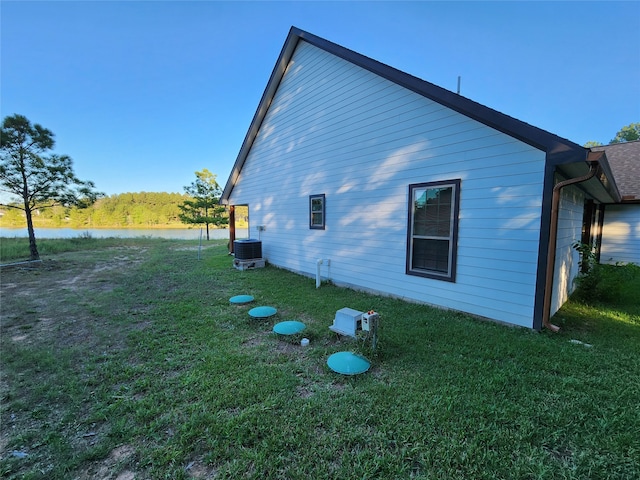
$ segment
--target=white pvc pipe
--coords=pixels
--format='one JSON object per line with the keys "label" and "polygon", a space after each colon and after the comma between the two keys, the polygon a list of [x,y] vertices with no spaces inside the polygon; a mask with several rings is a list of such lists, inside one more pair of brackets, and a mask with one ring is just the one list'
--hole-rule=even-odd
{"label": "white pvc pipe", "polygon": [[316,288],[319,288],[321,283],[321,265],[323,264],[323,260],[319,258],[316,262]]}
{"label": "white pvc pipe", "polygon": [[36,260],[34,260],[22,261],[13,263],[5,264],[0,264],[0,268],[5,267],[9,267],[21,265],[39,263],[40,263],[44,262],[40,259]]}
{"label": "white pvc pipe", "polygon": [[325,264],[328,268],[330,265],[330,259],[317,259],[316,264],[316,288],[319,288],[321,284],[321,265]]}

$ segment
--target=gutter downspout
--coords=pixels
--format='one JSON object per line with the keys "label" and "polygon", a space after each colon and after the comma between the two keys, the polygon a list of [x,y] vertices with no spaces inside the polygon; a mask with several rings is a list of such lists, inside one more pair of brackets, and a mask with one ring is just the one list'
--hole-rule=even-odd
{"label": "gutter downspout", "polygon": [[558,215],[559,211],[560,193],[561,189],[567,186],[583,182],[588,180],[595,176],[599,166],[597,160],[590,163],[590,169],[588,173],[580,177],[570,179],[560,182],[554,186],[552,197],[552,206],[550,224],[549,243],[548,247],[546,275],[543,308],[543,315],[542,322],[544,327],[554,332],[558,332],[561,328],[550,323],[550,314],[555,264],[555,260],[557,241]]}

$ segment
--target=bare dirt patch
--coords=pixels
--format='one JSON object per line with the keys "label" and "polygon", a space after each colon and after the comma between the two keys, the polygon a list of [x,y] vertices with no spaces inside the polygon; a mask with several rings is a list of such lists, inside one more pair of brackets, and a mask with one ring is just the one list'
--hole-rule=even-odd
{"label": "bare dirt patch", "polygon": [[207,244],[199,246],[177,247],[176,247],[171,250],[180,251],[193,251],[204,250],[218,246],[218,245],[215,244],[211,245],[205,245]]}
{"label": "bare dirt patch", "polygon": [[128,469],[120,470],[122,466],[129,462],[135,453],[135,449],[129,445],[121,445],[110,452],[107,458],[101,462],[91,466],[80,473],[77,480],[133,480],[137,477],[134,472]]}
{"label": "bare dirt patch", "polygon": [[188,474],[190,478],[201,480],[206,480],[215,478],[216,473],[216,469],[208,466],[201,460],[196,460],[191,462],[187,465],[185,469]]}
{"label": "bare dirt patch", "polygon": [[68,344],[71,336],[78,340],[85,340],[90,335],[85,329],[96,319],[88,312],[92,297],[99,293],[109,292],[114,289],[113,274],[134,267],[142,261],[145,249],[137,249],[132,252],[129,247],[126,252],[106,258],[92,258],[90,254],[74,254],[74,260],[68,260],[66,256],[62,255],[54,259],[43,261],[39,267],[22,268],[18,267],[2,268],[0,280],[0,294],[2,301],[0,316],[4,339],[8,338],[15,342],[33,343],[43,341]]}
{"label": "bare dirt patch", "polygon": [[[0,440],[0,460],[12,466],[7,472],[16,474],[5,478],[20,478],[24,468],[42,472],[44,479],[57,461],[46,447],[57,435],[65,439],[73,450],[80,453],[90,450],[106,436],[109,426],[88,420],[85,406],[92,403],[91,370],[82,363],[90,357],[104,355],[125,345],[127,331],[137,328],[146,328],[149,320],[141,316],[139,327],[135,321],[108,335],[101,333],[106,317],[100,314],[105,302],[98,308],[95,299],[120,287],[121,275],[144,260],[145,249],[123,248],[99,252],[76,252],[71,255],[59,255],[37,265],[5,267],[0,271],[0,325],[3,356],[20,357],[25,364],[18,368],[0,363],[0,422],[2,429]],[[79,380],[87,383],[83,404],[77,406],[76,418],[65,418],[57,403],[65,399],[64,393],[41,387],[55,381],[55,375],[66,375],[60,366],[66,361],[72,363]],[[74,478],[114,480],[135,479],[134,473],[119,467],[128,463],[135,449],[124,444],[110,453],[104,460],[93,463],[91,469]],[[117,302],[111,302],[110,309],[124,308]],[[44,391],[38,396],[32,393],[40,388]]]}

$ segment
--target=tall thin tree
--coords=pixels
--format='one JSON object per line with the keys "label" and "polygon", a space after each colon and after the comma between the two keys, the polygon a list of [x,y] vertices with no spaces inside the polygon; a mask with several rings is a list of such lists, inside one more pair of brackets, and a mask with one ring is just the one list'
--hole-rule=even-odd
{"label": "tall thin tree", "polygon": [[209,225],[221,226],[229,224],[229,219],[224,206],[219,204],[219,200],[222,193],[222,190],[216,180],[216,175],[212,173],[207,169],[195,172],[196,179],[191,185],[184,187],[185,192],[192,198],[186,200],[178,207],[182,210],[179,216],[182,222],[190,224],[200,224],[206,226],[206,239],[209,240]]}
{"label": "tall thin tree", "polygon": [[93,182],[80,180],[74,175],[71,158],[67,155],[49,154],[55,144],[53,132],[37,124],[33,124],[23,115],[15,114],[5,118],[0,129],[0,191],[9,195],[7,202],[3,201],[0,206],[18,209],[24,211],[29,236],[30,256],[31,260],[38,260],[39,256],[33,224],[33,214],[36,210],[52,207],[56,205],[73,206],[87,206],[94,202],[101,194],[95,191]]}

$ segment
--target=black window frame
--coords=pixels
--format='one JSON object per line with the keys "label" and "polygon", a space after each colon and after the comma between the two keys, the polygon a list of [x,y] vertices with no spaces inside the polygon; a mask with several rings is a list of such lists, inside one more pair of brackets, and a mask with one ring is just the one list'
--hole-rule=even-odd
{"label": "black window frame", "polygon": [[[326,198],[325,194],[317,194],[309,196],[309,229],[324,230],[326,225]],[[321,199],[322,203],[320,211],[316,210],[313,210],[313,206],[314,200],[319,200],[317,199]],[[314,214],[316,215],[320,214],[322,219],[321,223],[314,223]]]}
{"label": "black window frame", "polygon": [[[406,269],[406,274],[452,282],[455,282],[456,277],[457,257],[457,241],[458,237],[461,179],[448,180],[410,184],[408,191],[408,211],[407,234]],[[418,189],[432,189],[447,187],[452,187],[449,230],[449,236],[437,235],[414,235],[414,192]],[[434,269],[419,268],[413,267],[413,255],[414,237],[422,240],[438,242],[448,241],[447,264],[447,271],[445,272]]]}

